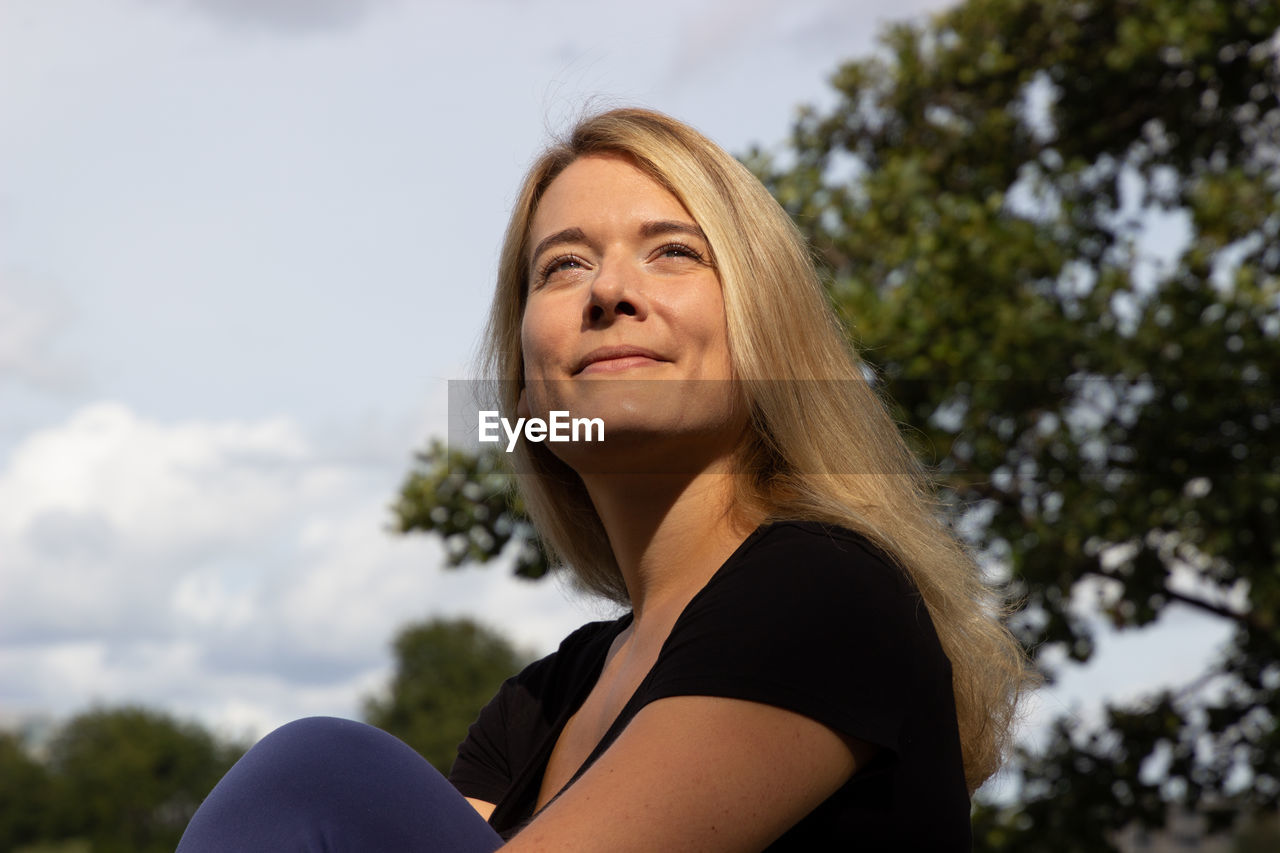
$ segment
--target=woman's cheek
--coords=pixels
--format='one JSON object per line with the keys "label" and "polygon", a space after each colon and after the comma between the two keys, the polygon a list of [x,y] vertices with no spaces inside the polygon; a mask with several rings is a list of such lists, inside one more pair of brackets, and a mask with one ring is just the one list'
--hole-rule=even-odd
{"label": "woman's cheek", "polygon": [[525,411],[520,412],[521,416],[545,417],[553,402],[549,397],[555,374],[551,367],[555,362],[555,352],[553,348],[555,334],[549,334],[547,329],[534,327],[527,322],[522,334],[522,347],[525,370],[525,387],[522,395]]}

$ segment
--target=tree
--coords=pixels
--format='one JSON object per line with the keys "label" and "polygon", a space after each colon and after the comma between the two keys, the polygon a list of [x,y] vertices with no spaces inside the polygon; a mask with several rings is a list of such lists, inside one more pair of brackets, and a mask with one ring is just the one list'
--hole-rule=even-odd
{"label": "tree", "polygon": [[[1087,590],[1099,597],[1101,613],[1121,630],[1142,630],[1176,603],[1234,626],[1231,644],[1209,670],[1141,702],[1107,706],[1103,724],[1087,730],[1059,720],[1045,749],[1019,753],[1017,803],[982,807],[976,817],[979,848],[989,850],[1106,851],[1121,826],[1162,827],[1170,806],[1201,812],[1219,829],[1243,814],[1273,812],[1280,806],[1280,522],[1280,397],[1276,387],[1280,326],[1280,6],[1270,0],[968,0],[927,23],[890,26],[880,55],[847,63],[832,79],[839,99],[829,110],[804,109],[784,153],[746,158],[816,247],[835,302],[922,455],[931,460],[960,530],[1026,607],[1013,626],[1046,670],[1088,660],[1095,650],[1091,619],[1072,604]],[[1150,234],[1156,221],[1174,225],[1162,259]]]}
{"label": "tree", "polygon": [[96,853],[142,853],[173,850],[198,805],[244,750],[242,746],[222,743],[198,725],[179,722],[160,712],[134,707],[91,710],[73,718],[60,729],[50,743],[47,763],[52,795],[50,837],[87,839]]}
{"label": "tree", "polygon": [[1237,834],[1234,842],[1233,853],[1267,853],[1280,847],[1280,821],[1273,815],[1269,820],[1261,821],[1252,820],[1245,823]]}
{"label": "tree", "polygon": [[50,783],[46,769],[31,756],[19,736],[8,732],[0,732],[0,850],[13,850],[43,838],[49,811]]}
{"label": "tree", "polygon": [[[1028,608],[1017,627],[1042,662],[1058,649],[1079,662],[1093,654],[1092,629],[1070,603],[1085,583],[1101,591],[1105,615],[1122,630],[1149,626],[1174,602],[1234,624],[1233,645],[1209,671],[1136,705],[1109,708],[1102,728],[1083,732],[1060,720],[1047,751],[1024,755],[1019,806],[984,815],[985,846],[999,849],[1107,850],[1112,832],[1133,822],[1160,827],[1170,804],[1202,811],[1222,827],[1241,811],[1275,810],[1280,792],[1280,665],[1277,501],[1280,497],[1280,396],[1276,392],[1280,323],[1280,134],[1277,51],[1280,5],[1242,0],[969,0],[925,26],[894,26],[885,36],[886,57],[849,63],[834,78],[841,99],[828,114],[805,111],[796,127],[785,168],[757,159],[772,188],[822,254],[836,298],[923,449],[938,453],[937,468],[956,506],[965,508],[979,552],[1004,569]],[[1153,265],[1145,231],[1159,212],[1184,222],[1188,236],[1167,266]]]}
{"label": "tree", "polygon": [[457,749],[482,707],[494,696],[504,680],[518,672],[528,660],[499,635],[467,619],[435,620],[406,627],[395,638],[396,669],[387,696],[367,698],[365,705],[366,721],[403,739],[442,772],[447,773],[453,764]]}
{"label": "tree", "polygon": [[549,566],[547,555],[534,534],[499,452],[483,452],[475,455],[449,448],[437,439],[417,455],[416,462],[392,507],[396,530],[401,533],[418,532],[438,535],[446,546],[447,565],[451,567],[487,562],[502,552],[509,542],[515,542],[515,573],[520,576],[533,579],[545,576]]}

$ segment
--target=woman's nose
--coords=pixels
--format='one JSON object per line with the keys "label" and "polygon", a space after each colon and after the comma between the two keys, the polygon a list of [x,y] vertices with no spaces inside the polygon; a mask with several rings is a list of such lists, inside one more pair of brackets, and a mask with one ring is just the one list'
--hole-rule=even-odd
{"label": "woman's nose", "polygon": [[592,283],[588,308],[588,319],[592,324],[610,322],[620,316],[643,318],[647,308],[643,292],[642,273],[626,263],[616,262],[602,265]]}

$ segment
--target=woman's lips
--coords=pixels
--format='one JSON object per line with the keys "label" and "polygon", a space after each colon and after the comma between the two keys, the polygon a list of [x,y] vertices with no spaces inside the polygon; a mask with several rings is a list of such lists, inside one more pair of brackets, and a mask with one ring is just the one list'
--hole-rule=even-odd
{"label": "woman's lips", "polygon": [[580,370],[578,375],[619,372],[637,367],[642,367],[661,363],[658,359],[636,355],[630,355],[593,361]]}
{"label": "woman's lips", "polygon": [[660,363],[667,361],[655,353],[643,348],[627,345],[617,345],[596,348],[580,360],[573,374],[615,372]]}

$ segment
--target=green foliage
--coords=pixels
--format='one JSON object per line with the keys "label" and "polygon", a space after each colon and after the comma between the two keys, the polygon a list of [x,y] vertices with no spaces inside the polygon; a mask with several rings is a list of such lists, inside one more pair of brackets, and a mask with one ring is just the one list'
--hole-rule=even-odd
{"label": "green foliage", "polygon": [[449,567],[486,562],[501,553],[508,543],[515,539],[515,573],[521,577],[540,578],[549,570],[547,556],[526,517],[522,503],[515,492],[501,452],[489,451],[477,455],[449,450],[443,442],[433,441],[426,450],[418,454],[414,468],[407,477],[392,508],[397,531],[401,533],[415,531],[437,534],[445,545]]}
{"label": "green foliage", "polygon": [[366,699],[365,720],[401,738],[445,774],[452,766],[458,745],[483,706],[495,695],[502,682],[520,670],[528,661],[501,636],[467,619],[430,621],[401,629],[394,642],[396,670],[387,696]]}
{"label": "green foliage", "polygon": [[1271,853],[1280,848],[1280,819],[1273,815],[1266,818],[1259,819],[1255,818],[1247,819],[1239,832],[1235,836],[1233,849],[1234,853]]}
{"label": "green foliage", "polygon": [[90,843],[84,840],[71,840],[53,843],[41,843],[16,849],[12,853],[93,853],[93,849]]}
{"label": "green foliage", "polygon": [[173,850],[194,810],[239,756],[240,749],[223,746],[199,726],[181,723],[161,713],[141,708],[94,710],[78,715],[62,728],[49,747],[49,767],[54,779],[59,825],[66,835],[89,838],[96,853]]}
{"label": "green foliage", "polygon": [[241,754],[243,746],[222,743],[197,725],[178,722],[165,714],[140,708],[95,709],[78,715],[59,728],[38,759],[15,735],[0,735],[0,850],[93,851],[97,853],[146,853],[173,850],[196,807]]}
{"label": "green foliage", "polygon": [[44,819],[50,809],[50,781],[46,769],[31,757],[18,736],[10,733],[0,733],[0,850],[11,850],[42,838],[46,828]]}
{"label": "green foliage", "polygon": [[[832,293],[924,452],[935,455],[939,475],[956,506],[965,507],[976,548],[1009,573],[1012,590],[1030,605],[1018,629],[1044,662],[1057,650],[1085,662],[1095,647],[1089,622],[1071,605],[1086,582],[1101,590],[1105,616],[1121,630],[1152,624],[1174,601],[1227,621],[1237,628],[1231,650],[1182,690],[1109,710],[1103,727],[1087,732],[1060,722],[1046,751],[1021,755],[1021,806],[979,813],[985,849],[1107,850],[1111,831],[1132,823],[1162,826],[1169,802],[1201,811],[1222,827],[1242,809],[1276,809],[1279,794],[1280,576],[1280,397],[1276,389],[1280,327],[1280,118],[1276,38],[1280,5],[1229,0],[969,0],[924,26],[900,25],[885,34],[885,56],[847,64],[834,78],[841,100],[829,113],[803,112],[783,168],[756,153],[754,164],[812,241],[827,267]],[[1164,269],[1145,256],[1143,230],[1158,212],[1186,223],[1188,242]]]}
{"label": "green foliage", "polygon": [[[1094,596],[1110,624],[1125,631],[1152,625],[1175,603],[1233,625],[1233,641],[1212,666],[1172,691],[1107,708],[1097,728],[1059,720],[1044,749],[1018,753],[1016,804],[980,806],[974,818],[979,850],[1105,851],[1121,826],[1163,826],[1169,807],[1199,812],[1217,829],[1245,814],[1266,815],[1280,808],[1280,402],[1276,374],[1280,359],[1280,5],[1270,0],[967,0],[929,22],[889,27],[880,56],[849,62],[832,78],[839,99],[828,112],[804,109],[782,157],[755,152],[747,159],[816,247],[833,298],[920,451],[932,463],[965,536],[1027,606],[1014,627],[1047,670],[1053,660],[1084,662],[1094,653],[1093,621],[1073,603]],[[402,494],[401,527],[463,536],[455,562],[495,557],[490,518],[519,535],[519,510],[483,503],[507,491],[500,470],[483,460],[445,462],[438,446],[424,457],[426,487]],[[1148,229],[1162,220],[1171,256],[1157,257]]]}

